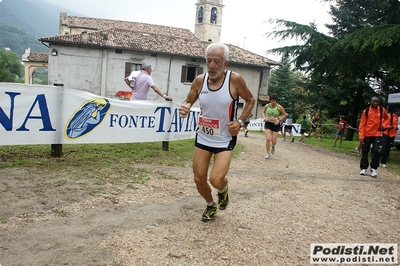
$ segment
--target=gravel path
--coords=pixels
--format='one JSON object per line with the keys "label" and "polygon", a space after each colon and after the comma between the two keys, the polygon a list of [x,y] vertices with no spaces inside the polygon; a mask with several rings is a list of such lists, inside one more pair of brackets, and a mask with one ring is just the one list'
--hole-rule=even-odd
{"label": "gravel path", "polygon": [[[359,157],[345,155],[296,142],[292,143],[279,140],[275,154],[265,161],[265,136],[250,133],[248,139],[241,134],[238,141],[246,146],[245,151],[232,161],[228,175],[231,201],[229,208],[218,213],[214,222],[206,223],[199,221],[206,204],[198,194],[193,183],[191,168],[144,166],[155,171],[162,171],[177,178],[162,180],[154,178],[134,191],[121,187],[109,186],[104,197],[91,198],[77,194],[74,202],[65,203],[64,209],[67,215],[63,216],[36,212],[16,215],[0,223],[0,266],[15,265],[184,265],[309,265],[310,243],[400,243],[400,177],[383,169],[378,169],[379,179],[359,175]],[[0,191],[5,190],[4,185],[13,186],[11,178],[27,171],[23,169],[1,169],[0,175],[4,181],[0,186]],[[22,202],[10,202],[3,197],[0,203],[9,209]],[[29,176],[44,175],[31,170]]]}

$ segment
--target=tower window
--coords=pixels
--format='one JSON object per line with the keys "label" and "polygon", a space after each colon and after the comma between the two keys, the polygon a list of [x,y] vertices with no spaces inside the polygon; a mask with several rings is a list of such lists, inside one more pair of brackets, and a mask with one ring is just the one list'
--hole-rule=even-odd
{"label": "tower window", "polygon": [[203,23],[203,19],[204,11],[203,7],[200,7],[198,11],[197,17],[198,19],[198,23]]}
{"label": "tower window", "polygon": [[217,15],[218,11],[216,7],[213,7],[211,10],[211,14],[210,23],[215,24],[217,23]]}

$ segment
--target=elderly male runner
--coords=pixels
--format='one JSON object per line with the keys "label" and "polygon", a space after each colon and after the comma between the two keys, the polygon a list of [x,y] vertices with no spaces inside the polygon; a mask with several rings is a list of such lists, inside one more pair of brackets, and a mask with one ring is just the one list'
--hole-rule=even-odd
{"label": "elderly male runner", "polygon": [[[218,43],[213,43],[208,46],[205,53],[207,68],[207,73],[197,76],[193,82],[186,99],[182,104],[180,110],[180,117],[185,118],[189,112],[191,107],[199,99],[201,112],[199,119],[193,156],[193,163],[194,181],[201,196],[205,199],[207,206],[202,216],[202,221],[206,222],[213,219],[218,210],[222,210],[226,209],[229,203],[227,173],[229,168],[233,150],[236,144],[237,138],[240,128],[244,126],[244,121],[250,115],[255,102],[254,98],[241,75],[234,72],[225,70],[229,62],[229,50],[226,45]],[[211,159],[214,154],[214,161],[209,178],[209,182],[218,192],[218,205],[214,202],[210,185],[207,180],[207,175]],[[240,116],[237,118],[237,108],[239,95],[246,103]]]}

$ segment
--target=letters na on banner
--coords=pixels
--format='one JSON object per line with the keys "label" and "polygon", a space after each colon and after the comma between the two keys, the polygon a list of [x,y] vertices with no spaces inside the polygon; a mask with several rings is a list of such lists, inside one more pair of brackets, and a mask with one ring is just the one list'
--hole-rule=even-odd
{"label": "letters na on banner", "polygon": [[135,101],[130,102],[102,97],[84,91],[52,86],[0,83],[0,145],[43,144],[103,143],[117,143],[167,141],[194,138],[200,109],[194,107],[185,120],[179,117],[179,105],[169,102]]}

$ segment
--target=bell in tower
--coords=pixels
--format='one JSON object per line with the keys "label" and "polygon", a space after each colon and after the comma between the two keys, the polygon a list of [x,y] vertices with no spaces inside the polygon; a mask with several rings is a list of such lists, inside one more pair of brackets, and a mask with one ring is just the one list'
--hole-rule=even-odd
{"label": "bell in tower", "polygon": [[196,10],[195,31],[194,33],[200,40],[210,42],[220,42],[222,22],[222,10],[225,5],[222,4],[223,0],[198,0],[198,3],[196,3]]}

